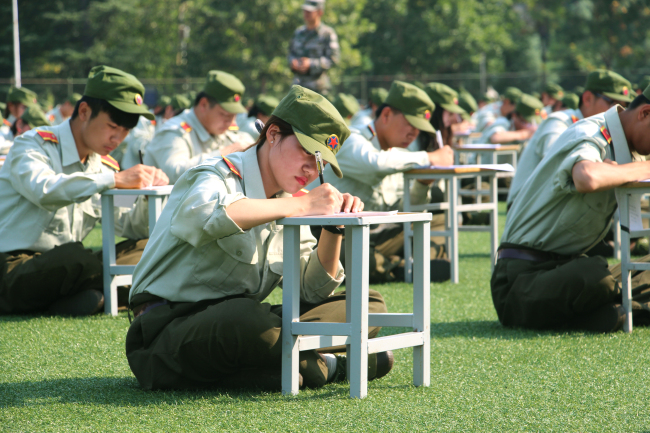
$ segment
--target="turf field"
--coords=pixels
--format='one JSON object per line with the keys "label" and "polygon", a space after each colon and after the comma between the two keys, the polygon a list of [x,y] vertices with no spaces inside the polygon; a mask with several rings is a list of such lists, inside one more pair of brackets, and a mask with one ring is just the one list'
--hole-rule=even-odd
{"label": "turf field", "polygon": [[[480,431],[635,432],[650,431],[650,382],[644,375],[650,364],[649,329],[636,329],[632,335],[593,335],[581,333],[535,332],[502,328],[497,321],[489,291],[490,265],[488,233],[461,233],[461,284],[433,284],[431,292],[432,344],[431,387],[415,389],[411,384],[411,350],[396,351],[396,366],[389,376],[369,384],[368,397],[361,401],[349,400],[347,384],[332,384],[318,390],[303,390],[295,398],[273,393],[215,390],[200,392],[146,392],[140,389],[128,366],[124,353],[124,339],[129,323],[125,313],[117,317],[96,316],[84,319],[34,317],[0,317],[0,431],[315,431]],[[412,301],[408,284],[372,286],[383,294],[391,312],[407,312]],[[100,235],[88,238],[90,246],[100,247]],[[282,294],[277,290],[269,301],[279,303]],[[385,327],[384,335],[395,331]]]}

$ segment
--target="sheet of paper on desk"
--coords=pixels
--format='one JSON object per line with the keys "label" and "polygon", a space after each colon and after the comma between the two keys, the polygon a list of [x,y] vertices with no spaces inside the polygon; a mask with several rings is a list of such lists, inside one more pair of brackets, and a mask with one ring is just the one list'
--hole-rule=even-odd
{"label": "sheet of paper on desk", "polygon": [[473,149],[471,148],[480,149],[498,149],[503,145],[497,144],[463,144],[461,147],[464,149]]}
{"label": "sheet of paper on desk", "polygon": [[[343,212],[335,214],[327,215],[315,215],[303,216],[304,218],[319,217],[357,217],[380,216],[386,216],[395,215],[399,212],[396,209],[395,211],[379,212],[367,211],[355,212],[343,213]],[[301,218],[300,216],[296,218]]]}
{"label": "sheet of paper on desk", "polygon": [[148,190],[152,190],[164,192],[170,194],[173,188],[173,185],[166,185],[162,186],[151,186],[143,188],[143,189]]}
{"label": "sheet of paper on desk", "polygon": [[462,165],[440,166],[433,166],[427,167],[433,169],[441,169],[439,170],[449,169],[462,168],[475,167],[488,170],[507,172],[514,172],[514,167],[510,164],[473,164],[469,165]]}

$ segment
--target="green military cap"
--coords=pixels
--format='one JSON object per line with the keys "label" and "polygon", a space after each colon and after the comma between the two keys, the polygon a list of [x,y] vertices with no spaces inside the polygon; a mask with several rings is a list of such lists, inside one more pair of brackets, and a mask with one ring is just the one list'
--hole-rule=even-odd
{"label": "green military cap", "polygon": [[441,106],[447,111],[452,113],[461,114],[465,113],[465,110],[461,107],[459,105],[458,93],[447,85],[440,83],[430,83],[425,86],[424,90],[430,98],[434,104]]}
{"label": "green military cap", "polygon": [[359,104],[355,97],[351,95],[343,93],[338,93],[333,103],[334,107],[338,110],[342,117],[346,118],[353,115],[360,110]]}
{"label": "green military cap", "polygon": [[522,94],[517,103],[515,110],[521,117],[528,121],[536,120],[541,123],[541,113],[544,108],[543,103],[539,99],[535,98],[531,95],[526,94]]}
{"label": "green military cap", "polygon": [[435,105],[425,91],[414,85],[401,81],[395,80],[392,84],[389,90],[388,95],[384,103],[402,112],[407,120],[411,125],[419,130],[433,133],[436,131],[430,123],[432,113],[435,109]]}
{"label": "green military cap", "polygon": [[169,105],[171,105],[174,111],[183,110],[190,108],[192,104],[188,98],[184,95],[180,94],[177,94],[172,97]]}
{"label": "green military cap", "polygon": [[620,75],[614,72],[602,69],[593,71],[589,74],[585,85],[585,89],[595,94],[601,94],[616,101],[627,102],[632,102],[635,95],[632,94],[631,89],[632,87],[630,82]]}
{"label": "green military cap", "polygon": [[76,105],[78,101],[82,98],[82,95],[78,93],[73,93],[65,100],[68,102],[72,105]]}
{"label": "green military cap", "polygon": [[18,88],[13,86],[9,89],[6,102],[21,103],[25,105],[29,105],[37,103],[37,95],[32,91],[24,87]]}
{"label": "green military cap", "polygon": [[650,75],[644,75],[640,81],[639,80],[638,86],[641,90],[645,90],[650,84]]}
{"label": "green military cap", "polygon": [[32,104],[27,106],[21,117],[22,121],[28,124],[32,128],[36,128],[42,126],[50,126],[50,123],[47,119],[45,114],[37,104]]}
{"label": "green military cap", "polygon": [[256,97],[254,101],[254,105],[265,115],[270,116],[279,103],[278,99],[270,95],[261,94]]}
{"label": "green military cap", "polygon": [[6,103],[2,102],[0,102],[0,113],[6,109]]}
{"label": "green military cap", "polygon": [[338,151],[350,134],[348,127],[338,111],[325,97],[313,91],[295,84],[280,102],[273,112],[273,114],[291,125],[294,132],[301,145],[310,153],[320,151],[323,159],[331,164],[333,171],[339,178],[343,177],[335,156]]}
{"label": "green military cap", "polygon": [[459,101],[459,105],[464,109],[466,113],[461,115],[464,119],[468,119],[470,114],[471,114],[478,110],[478,105],[476,101],[472,95],[468,91],[461,87],[459,91],[459,95],[458,99]]}
{"label": "green military cap", "polygon": [[482,93],[484,94],[479,95],[478,100],[482,102],[490,103],[494,100],[486,93]]}
{"label": "green military cap", "polygon": [[520,89],[510,86],[512,87],[507,87],[503,95],[503,99],[507,99],[516,104],[523,93]]}
{"label": "green military cap", "polygon": [[574,93],[580,96],[584,93],[585,89],[584,87],[580,86],[576,86],[574,89]]}
{"label": "green military cap", "polygon": [[246,108],[242,105],[241,100],[242,95],[245,91],[245,87],[241,81],[233,75],[222,71],[213,70],[208,73],[207,81],[203,91],[217,102],[224,110],[234,114],[247,112]]}
{"label": "green military cap", "polygon": [[567,108],[572,109],[576,109],[579,107],[579,103],[580,99],[579,96],[573,93],[569,92],[567,92],[562,99],[562,105]]}
{"label": "green military cap", "polygon": [[548,83],[544,88],[543,92],[548,94],[550,96],[555,99],[560,99],[564,96],[564,92],[563,88],[559,85],[555,83]]}
{"label": "green military cap", "polygon": [[168,95],[164,95],[160,97],[158,101],[158,106],[165,107],[171,104],[171,97],[167,96]]}
{"label": "green military cap", "polygon": [[539,92],[532,92],[530,95],[538,99],[541,99],[541,96]]}
{"label": "green military cap", "polygon": [[304,4],[302,5],[302,9],[308,11],[312,11],[321,10],[324,8],[325,0],[305,0]]}
{"label": "green military cap", "polygon": [[84,92],[84,96],[105,100],[114,107],[121,111],[128,113],[141,115],[150,120],[153,120],[155,116],[147,110],[146,106],[143,105],[143,99],[145,91],[144,87],[140,81],[134,76],[118,69],[103,65],[93,67],[90,71]]}
{"label": "green military cap", "polygon": [[384,102],[388,94],[387,90],[383,88],[372,88],[370,94],[370,101],[377,106],[381,106]]}
{"label": "green military cap", "polygon": [[425,84],[420,81],[416,80],[412,82],[412,84],[419,88],[424,90]]}

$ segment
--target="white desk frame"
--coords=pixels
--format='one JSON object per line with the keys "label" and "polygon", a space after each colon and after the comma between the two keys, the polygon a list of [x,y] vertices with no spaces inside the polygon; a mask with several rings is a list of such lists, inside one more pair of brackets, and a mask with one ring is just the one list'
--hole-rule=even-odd
{"label": "white desk frame", "polygon": [[[518,154],[521,149],[521,145],[502,145],[495,147],[488,145],[484,148],[465,147],[461,146],[454,147],[454,165],[460,165],[460,158],[461,154],[466,154],[475,153],[477,157],[476,164],[496,164],[499,155],[511,156],[511,164],[515,170],[512,172],[498,172],[496,178],[503,178],[514,177],[517,167]],[[459,190],[459,195],[468,195],[476,197],[477,203],[481,203],[482,195],[490,192],[481,189],[482,183],[482,172],[477,178],[476,190],[472,191]],[[497,193],[508,194],[508,188],[501,188]],[[473,144],[473,146],[479,146],[482,144]]]}
{"label": "white desk frame", "polygon": [[[289,218],[279,219],[277,223],[284,226],[283,298],[282,315],[282,394],[298,394],[299,351],[342,345],[347,345],[347,364],[351,398],[364,398],[367,394],[368,354],[413,347],[413,382],[415,386],[430,386],[430,277],[429,273],[430,239],[429,228],[430,214],[420,213],[412,214],[402,213],[396,215],[382,216],[329,218],[325,217]],[[346,323],[312,323],[300,322],[300,225],[345,225],[346,285]],[[413,314],[368,314],[369,278],[369,225],[383,223],[413,223],[415,245],[413,299]],[[368,339],[368,326],[399,327],[413,328],[412,332]]]}
{"label": "white desk frame", "polygon": [[104,305],[105,314],[117,315],[117,287],[132,284],[132,276],[135,265],[116,265],[116,253],[114,219],[114,196],[123,196],[144,195],[148,196],[149,234],[153,232],[154,226],[162,211],[164,203],[170,192],[150,189],[111,189],[103,192],[101,198],[103,267]]}
{"label": "white desk frame", "polygon": [[[500,172],[492,170],[481,169],[471,172],[451,172],[451,170],[437,169],[416,169],[404,173],[404,186],[403,207],[405,212],[412,212],[436,210],[443,210],[445,214],[445,231],[432,231],[431,236],[445,236],[447,240],[446,245],[451,267],[451,280],[454,284],[459,282],[459,266],[458,235],[459,231],[490,232],[491,240],[491,252],[493,259],[496,255],[498,244],[498,212],[497,179]],[[442,179],[446,182],[445,195],[446,202],[417,205],[411,205],[410,189],[411,182],[417,179],[432,180]],[[460,179],[475,177],[479,174],[487,178],[490,186],[489,193],[490,200],[488,203],[462,204],[460,200]],[[490,226],[460,226],[459,221],[462,212],[483,211],[484,209],[490,211]],[[413,233],[409,223],[404,225],[405,282],[413,282],[412,252],[411,241]],[[494,267],[494,260],[491,260],[492,270]]]}

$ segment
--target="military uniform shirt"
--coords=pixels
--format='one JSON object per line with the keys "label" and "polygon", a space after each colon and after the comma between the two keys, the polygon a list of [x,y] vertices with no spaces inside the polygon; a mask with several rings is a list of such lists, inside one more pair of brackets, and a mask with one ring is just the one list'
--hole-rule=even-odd
{"label": "military uniform shirt", "polygon": [[2,122],[4,123],[2,127],[0,127],[0,132],[5,139],[9,141],[13,141],[14,140],[14,136],[12,132],[11,131],[11,126],[15,122],[16,118],[11,114]]}
{"label": "military uniform shirt", "polygon": [[259,137],[259,133],[255,126],[256,117],[251,117],[244,121],[238,122],[240,135],[246,134],[251,137],[251,139],[255,140]]}
{"label": "military uniform shirt", "polygon": [[310,58],[310,66],[307,74],[302,74],[294,73],[294,83],[318,92],[329,89],[330,86],[326,71],[339,62],[340,56],[340,49],[336,32],[329,26],[322,24],[317,28],[311,31],[304,25],[297,29],[290,44],[288,59],[290,66],[293,59],[298,59],[305,57]]}
{"label": "military uniform shirt", "polygon": [[531,138],[521,154],[517,162],[517,170],[511,183],[507,202],[509,204],[513,202],[522,186],[534,171],[537,166],[547,153],[560,135],[567,129],[576,122],[584,118],[580,109],[569,109],[553,113],[545,120],[544,120]]}
{"label": "military uniform shirt", "polygon": [[511,121],[505,117],[501,116],[495,120],[488,126],[484,130],[479,143],[484,144],[492,144],[491,138],[495,133],[500,132],[509,131],[511,128]]}
{"label": "military uniform shirt", "polygon": [[[324,171],[324,180],[332,185],[343,193],[349,193],[360,198],[364,203],[364,209],[370,211],[385,211],[401,209],[404,183],[402,173],[418,166],[430,166],[427,152],[422,151],[412,152],[405,149],[393,148],[389,150],[381,150],[378,139],[372,131],[374,127],[374,121],[371,129],[367,127],[361,130],[352,130],[351,136],[345,141],[336,155],[337,161],[343,174],[343,178],[339,179],[328,165]],[[411,204],[421,204],[426,202],[429,187],[416,181],[411,188]],[[319,185],[316,181],[309,185],[308,189],[312,189]]]}
{"label": "military uniform shirt", "polygon": [[502,101],[498,101],[487,105],[480,109],[476,113],[476,122],[476,132],[482,132],[489,126],[499,117],[501,116],[500,112]]}
{"label": "military uniform shirt", "polygon": [[[189,170],[178,180],[162,213],[140,261],[136,267],[130,298],[139,293],[153,294],[174,302],[194,302],[234,295],[244,295],[262,302],[282,281],[283,269],[283,227],[272,222],[243,231],[227,214],[226,207],[241,199],[266,199],[257,158],[257,148],[253,147],[245,152],[230,154],[228,158],[242,178],[233,172],[221,158],[213,158]],[[320,263],[315,246],[317,242],[306,225],[300,231],[301,299],[314,304],[326,298],[337,288],[345,277],[340,262],[335,278],[331,277]]]}
{"label": "military uniform shirt", "polygon": [[228,131],[218,136],[210,135],[197,118],[192,107],[177,116],[168,119],[145,148],[144,164],[160,168],[168,176],[170,184],[174,184],[186,170],[199,164],[211,157],[220,155],[220,149],[238,141],[239,135],[235,132]]}
{"label": "military uniform shirt", "polygon": [[361,110],[354,114],[350,120],[350,127],[359,130],[366,127],[373,122],[373,113],[371,108],[368,108]]}
{"label": "military uniform shirt", "polygon": [[46,117],[52,126],[55,126],[60,124],[65,120],[62,115],[59,108],[60,106],[58,105],[46,113]]}
{"label": "military uniform shirt", "polygon": [[[101,218],[101,208],[100,193],[115,186],[114,170],[103,164],[100,154],[90,154],[85,164],[80,161],[68,119],[56,127],[42,127],[26,132],[17,138],[8,155],[5,163],[0,170],[0,253],[23,249],[42,253],[62,244],[83,240]],[[148,208],[143,199],[139,197],[134,210],[115,207],[115,227],[116,235],[134,239],[146,238],[148,234]],[[44,140],[37,131],[50,131],[59,142]]]}
{"label": "military uniform shirt", "polygon": [[[607,158],[612,160],[612,146],[608,144],[600,129],[603,125],[608,129],[612,139],[627,149],[628,145],[616,109],[621,106],[608,110],[615,115],[610,117],[611,121],[606,120],[607,113],[592,116],[569,127],[557,140],[550,151],[521,189],[517,198],[509,212],[501,242],[512,243],[544,251],[567,255],[583,253],[603,238],[608,230],[612,215],[617,206],[614,189],[583,194],[576,191],[572,175],[573,166],[581,161],[603,162]],[[643,160],[637,153],[629,155],[618,155],[616,160],[620,161],[626,158],[636,161]]]}

